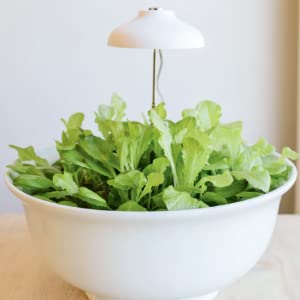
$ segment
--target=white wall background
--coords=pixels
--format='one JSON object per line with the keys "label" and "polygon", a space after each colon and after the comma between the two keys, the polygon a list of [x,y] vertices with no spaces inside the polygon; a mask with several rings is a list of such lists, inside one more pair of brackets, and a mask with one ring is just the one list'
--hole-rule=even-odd
{"label": "white wall background", "polygon": [[[140,112],[145,112],[149,107],[151,99],[151,53],[144,50],[127,50],[106,48],[106,37],[114,26],[134,16],[137,10],[152,2],[137,0],[118,1],[82,0],[0,0],[0,172],[4,173],[4,166],[15,158],[15,153],[7,147],[8,144],[33,145],[38,149],[51,145],[63,129],[59,119],[77,111],[86,112],[87,126],[93,123],[93,112],[101,102],[108,102],[112,92],[116,91],[128,101],[128,115],[133,118],[140,118]],[[162,86],[171,117],[177,117],[182,108],[191,107],[202,99],[212,99],[223,105],[225,121],[243,119],[245,126],[245,135],[251,142],[263,135],[279,147],[285,144],[295,147],[296,93],[297,0],[163,0],[158,2],[161,6],[174,9],[178,15],[199,27],[206,38],[207,46],[204,50],[174,51],[165,52],[165,68],[162,78]],[[7,192],[1,179],[0,186],[0,212],[21,211],[18,201]],[[291,197],[285,204],[285,211],[292,210]]]}

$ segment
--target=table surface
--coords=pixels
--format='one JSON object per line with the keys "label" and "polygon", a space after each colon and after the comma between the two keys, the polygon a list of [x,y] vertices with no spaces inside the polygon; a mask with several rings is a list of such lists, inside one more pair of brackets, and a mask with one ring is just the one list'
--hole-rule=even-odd
{"label": "table surface", "polygon": [[[84,293],[61,280],[47,269],[39,259],[32,246],[23,215],[2,215],[0,218],[0,299],[14,300],[88,300]],[[280,216],[278,220],[271,244],[264,256],[256,267],[248,274],[233,285],[222,291],[217,300],[300,300],[300,216]]]}

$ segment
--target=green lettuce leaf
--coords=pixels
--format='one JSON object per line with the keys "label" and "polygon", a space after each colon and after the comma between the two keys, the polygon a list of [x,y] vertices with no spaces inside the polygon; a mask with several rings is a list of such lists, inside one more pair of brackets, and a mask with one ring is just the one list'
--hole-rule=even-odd
{"label": "green lettuce leaf", "polygon": [[18,152],[19,160],[20,161],[24,162],[28,162],[32,161],[32,162],[36,163],[37,166],[44,166],[48,167],[49,165],[49,164],[46,159],[42,158],[36,154],[36,153],[33,147],[32,146],[26,147],[24,148],[13,145],[10,145],[10,147],[14,149]]}
{"label": "green lettuce leaf", "polygon": [[45,201],[60,205],[102,210],[145,211],[158,211],[202,208],[209,206],[224,205],[256,197],[273,190],[284,184],[289,179],[292,169],[287,160],[297,160],[300,154],[287,147],[283,148],[280,156],[275,154],[275,147],[262,138],[252,145],[247,144],[242,137],[242,122],[234,122],[226,124],[221,123],[221,106],[211,101],[202,101],[193,109],[183,110],[181,119],[175,121],[167,119],[167,111],[164,103],[160,103],[150,110],[143,122],[125,120],[126,104],[120,96],[113,94],[110,104],[99,106],[95,120],[99,130],[99,136],[90,130],[83,128],[84,115],[79,112],[72,115],[67,120],[61,119],[65,126],[60,139],[56,144],[59,159],[51,165],[45,158],[38,155],[32,146],[26,147],[10,146],[18,152],[17,160],[7,167],[11,170],[9,174],[15,186],[27,193]]}
{"label": "green lettuce leaf", "polygon": [[143,170],[144,174],[147,176],[151,173],[157,173],[164,174],[164,173],[169,165],[169,164],[168,160],[164,157],[161,157],[156,159]]}
{"label": "green lettuce leaf", "polygon": [[203,101],[198,104],[195,109],[191,109],[185,110],[182,113],[183,118],[189,117],[193,117],[196,119],[197,125],[202,131],[206,131],[211,129],[218,125],[221,115],[221,107],[217,104],[211,101],[207,100],[208,101]]}
{"label": "green lettuce leaf", "polygon": [[67,191],[69,194],[70,195],[74,194],[78,192],[78,187],[73,178],[73,174],[72,174],[68,172],[64,172],[64,174],[57,174],[53,176],[53,183],[57,189],[58,188]]}
{"label": "green lettuce leaf", "polygon": [[294,151],[290,148],[288,147],[284,147],[282,151],[282,155],[281,158],[283,159],[287,159],[296,160],[300,157],[300,153],[298,153]]}
{"label": "green lettuce leaf", "polygon": [[203,193],[207,190],[207,186],[206,183],[210,183],[214,186],[217,187],[221,187],[219,188],[230,186],[233,182],[233,178],[230,172],[227,171],[222,174],[208,176],[202,177],[198,183],[197,184],[198,188],[199,186],[202,193]]}
{"label": "green lettuce leaf", "polygon": [[268,171],[264,170],[260,170],[256,171],[233,171],[232,174],[237,180],[241,180],[245,179],[251,186],[262,191],[266,193],[270,190],[271,181],[271,177]]}
{"label": "green lettuce leaf", "polygon": [[115,175],[115,169],[119,171],[119,166],[120,164],[118,158],[114,155],[112,146],[106,141],[98,137],[92,136],[86,136],[80,138],[79,143],[80,146],[83,151],[97,161],[98,161],[104,165],[104,166],[110,174],[114,177]]}
{"label": "green lettuce leaf", "polygon": [[74,196],[89,204],[93,206],[100,207],[108,207],[107,204],[106,200],[104,199],[96,193],[85,187],[81,187],[78,189],[78,193]]}
{"label": "green lettuce leaf", "polygon": [[137,202],[133,201],[129,200],[131,201],[128,201],[121,205],[118,209],[118,211],[147,211],[144,207],[138,204]]}
{"label": "green lettuce leaf", "polygon": [[75,203],[71,201],[62,201],[58,202],[58,204],[72,207],[77,207],[79,206]]}
{"label": "green lettuce leaf", "polygon": [[35,175],[26,174],[22,174],[16,177],[15,177],[13,181],[14,185],[21,189],[25,192],[30,193],[30,194],[35,193],[52,188],[54,187],[53,182],[49,179],[41,176]]}
{"label": "green lettuce leaf", "polygon": [[108,180],[108,184],[116,188],[117,189],[125,191],[131,191],[130,200],[134,201],[138,200],[141,194],[143,187],[147,184],[147,180],[145,176],[142,172],[138,171],[129,171],[129,172],[122,174],[118,175],[115,179]]}
{"label": "green lettuce leaf", "polygon": [[153,187],[157,187],[160,185],[164,182],[164,176],[160,173],[150,173],[147,177],[147,182],[142,192],[138,197],[138,201],[139,200],[146,195],[151,193],[151,191]]}
{"label": "green lettuce leaf", "polygon": [[164,190],[163,195],[163,201],[169,211],[176,210],[182,210],[189,209],[202,208],[207,207],[207,205],[201,201],[191,197],[188,192],[181,192],[176,190],[173,186],[169,186],[168,188]]}
{"label": "green lettuce leaf", "polygon": [[62,121],[66,127],[66,131],[63,131],[61,138],[61,142],[57,141],[56,143],[58,151],[59,150],[70,150],[75,148],[77,143],[80,136],[86,134],[91,134],[91,132],[82,130],[81,127],[84,119],[84,115],[81,113],[76,113],[72,115],[71,115],[68,121],[62,119]]}
{"label": "green lettuce leaf", "polygon": [[193,186],[195,181],[209,159],[210,149],[204,148],[197,140],[193,138],[188,137],[183,139],[182,151],[183,163],[180,182],[184,185],[189,186]]}
{"label": "green lettuce leaf", "polygon": [[161,147],[162,148],[167,159],[169,160],[170,166],[172,170],[174,181],[174,185],[176,186],[178,182],[178,178],[177,174],[176,165],[173,157],[172,148],[172,135],[171,133],[167,122],[162,120],[157,113],[153,110],[151,110],[149,114],[150,115],[150,119],[153,124],[153,125],[158,131],[160,136],[159,137],[158,142]]}

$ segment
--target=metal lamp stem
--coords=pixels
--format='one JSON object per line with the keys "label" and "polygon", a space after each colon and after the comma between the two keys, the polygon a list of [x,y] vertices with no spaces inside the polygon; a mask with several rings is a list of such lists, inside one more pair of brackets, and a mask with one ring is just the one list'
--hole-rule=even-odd
{"label": "metal lamp stem", "polygon": [[153,109],[156,105],[156,63],[157,51],[158,50],[154,49],[153,54],[153,69],[152,86],[152,107]]}

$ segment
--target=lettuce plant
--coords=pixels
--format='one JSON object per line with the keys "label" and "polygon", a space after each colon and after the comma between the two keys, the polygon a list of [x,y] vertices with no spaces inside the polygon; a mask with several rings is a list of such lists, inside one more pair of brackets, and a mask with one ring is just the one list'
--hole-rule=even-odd
{"label": "lettuce plant", "polygon": [[55,143],[59,158],[54,164],[37,155],[32,146],[25,148],[10,146],[18,151],[18,158],[13,165],[9,165],[14,185],[21,190],[37,198],[63,205],[104,210],[137,211],[177,210],[203,208],[210,206],[224,205],[253,198],[275,189],[283,184],[289,178],[290,168],[286,162],[287,158],[295,160],[299,155],[286,146],[280,156],[275,155],[275,148],[262,138],[254,145],[249,145],[242,139],[242,122],[224,124],[220,123],[221,107],[212,101],[202,101],[193,109],[183,110],[181,120],[174,122],[167,119],[167,115],[163,102],[149,112],[143,123],[124,120],[126,104],[118,95],[114,94],[110,105],[101,105],[96,113],[96,120],[100,133],[96,135],[82,127],[84,117],[83,113],[75,113],[67,121],[63,120],[66,129],[62,132],[61,140]]}

